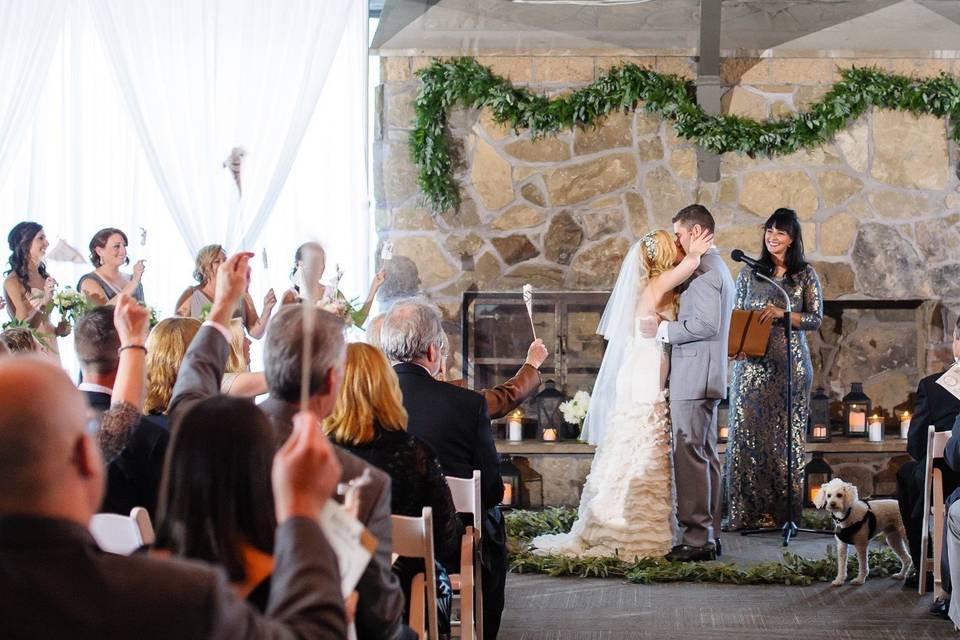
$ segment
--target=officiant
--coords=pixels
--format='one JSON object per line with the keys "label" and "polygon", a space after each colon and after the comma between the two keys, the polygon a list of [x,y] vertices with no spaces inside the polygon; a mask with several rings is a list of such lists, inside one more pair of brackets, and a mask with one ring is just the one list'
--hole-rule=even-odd
{"label": "officiant", "polygon": [[730,390],[730,430],[725,459],[725,474],[728,492],[729,530],[778,526],[787,513],[787,428],[792,429],[794,513],[801,513],[805,436],[813,378],[810,352],[805,333],[819,330],[823,308],[822,292],[817,272],[805,260],[801,228],[796,213],[791,209],[779,208],[765,222],[759,262],[771,269],[773,279],[790,295],[793,311],[791,318],[791,337],[793,393],[792,422],[785,413],[787,351],[782,294],[771,284],[758,278],[748,266],[741,271],[736,282],[736,309],[760,311],[760,322],[773,324],[766,350],[762,357],[736,356]]}

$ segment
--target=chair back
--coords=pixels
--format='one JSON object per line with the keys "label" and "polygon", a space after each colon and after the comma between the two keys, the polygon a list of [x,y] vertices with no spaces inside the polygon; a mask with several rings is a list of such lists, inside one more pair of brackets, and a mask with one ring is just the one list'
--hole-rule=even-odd
{"label": "chair back", "polygon": [[471,514],[473,518],[473,527],[479,539],[482,532],[481,470],[474,470],[472,478],[467,479],[450,476],[445,477],[451,493],[456,511],[462,514]]}
{"label": "chair back", "polygon": [[[415,579],[412,587],[410,604],[411,620],[422,619],[414,609],[420,605],[414,603],[423,603],[426,609],[428,624],[428,639],[439,640],[436,595],[436,574],[433,538],[432,508],[424,507],[420,518],[395,515],[391,516],[393,553],[400,556],[423,559],[426,575],[422,582]],[[415,594],[416,586],[423,583],[423,593]],[[423,638],[422,630],[415,629],[421,636]]]}
{"label": "chair back", "polygon": [[[924,501],[921,543],[920,567],[918,567],[919,579],[918,592],[923,596],[926,591],[926,573],[931,570],[934,575],[934,584],[937,597],[942,597],[941,559],[943,548],[943,535],[945,511],[942,472],[934,466],[935,459],[943,459],[946,444],[951,436],[951,431],[937,432],[934,425],[929,425],[924,480]],[[928,559],[931,531],[931,518],[933,533],[933,560]]]}
{"label": "chair back", "polygon": [[152,544],[155,540],[154,532],[148,512],[143,507],[134,507],[129,516],[106,513],[95,514],[92,518],[90,524],[90,531],[100,548],[110,553],[125,555],[129,555],[143,546]]}

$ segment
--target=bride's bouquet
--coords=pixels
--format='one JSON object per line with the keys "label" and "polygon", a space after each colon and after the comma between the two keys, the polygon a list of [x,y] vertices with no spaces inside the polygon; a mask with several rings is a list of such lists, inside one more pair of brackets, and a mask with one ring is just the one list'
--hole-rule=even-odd
{"label": "bride's bouquet", "polygon": [[54,306],[58,311],[62,319],[74,326],[80,317],[94,306],[83,294],[74,290],[69,287],[65,288],[55,293],[52,300]]}
{"label": "bride's bouquet", "polygon": [[564,418],[567,423],[578,425],[581,429],[589,407],[591,396],[587,391],[579,390],[572,399],[560,404],[559,408]]}

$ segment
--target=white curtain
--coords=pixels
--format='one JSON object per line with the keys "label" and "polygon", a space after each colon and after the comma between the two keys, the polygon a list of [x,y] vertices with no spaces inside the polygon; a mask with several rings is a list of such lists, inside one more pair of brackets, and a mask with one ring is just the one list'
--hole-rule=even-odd
{"label": "white curtain", "polygon": [[[341,39],[350,7],[360,0],[290,0],[266,2],[259,0],[90,0],[96,23],[154,175],[183,238],[192,252],[209,243],[221,243],[229,249],[251,248],[270,215],[292,165]],[[230,168],[223,166],[235,148],[243,149],[239,189]]]}
{"label": "white curtain", "polygon": [[55,50],[60,38],[68,0],[0,0],[0,178],[1,188],[20,141],[29,126]]}

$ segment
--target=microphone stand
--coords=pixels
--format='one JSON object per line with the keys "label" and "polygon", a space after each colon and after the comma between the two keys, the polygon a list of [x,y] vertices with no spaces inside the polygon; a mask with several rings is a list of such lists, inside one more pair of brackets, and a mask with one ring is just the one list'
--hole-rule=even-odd
{"label": "microphone stand", "polygon": [[786,399],[785,403],[787,423],[786,434],[787,456],[787,505],[786,522],[780,527],[749,529],[741,531],[742,536],[777,532],[782,534],[784,547],[788,546],[791,539],[800,532],[828,534],[833,535],[833,531],[818,530],[801,528],[797,525],[794,519],[793,457],[793,427],[792,352],[791,348],[792,328],[791,316],[792,312],[792,306],[790,295],[771,278],[760,272],[757,268],[753,268],[753,274],[757,277],[768,282],[782,294],[786,304],[784,317],[785,327],[786,357]]}

